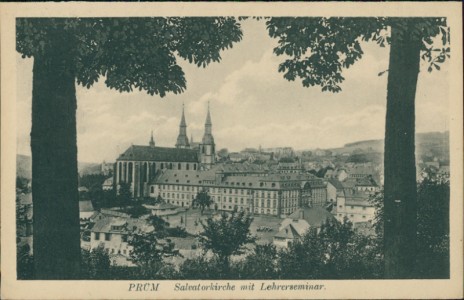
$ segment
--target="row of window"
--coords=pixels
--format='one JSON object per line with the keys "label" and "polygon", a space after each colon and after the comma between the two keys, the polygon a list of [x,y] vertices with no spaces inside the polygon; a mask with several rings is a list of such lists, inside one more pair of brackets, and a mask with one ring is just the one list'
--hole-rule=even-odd
{"label": "row of window", "polygon": [[[112,235],[111,233],[104,233],[103,236],[105,241],[111,241]],[[100,232],[96,232],[94,233],[95,237],[95,240],[99,241],[101,236]],[[127,235],[122,235],[121,238],[122,242],[127,242]]]}
{"label": "row of window", "polygon": [[[354,218],[354,215],[352,214],[347,217],[349,218]],[[362,215],[362,218],[365,219],[366,217],[366,215]],[[342,214],[338,214],[339,217],[343,217],[343,215]]]}

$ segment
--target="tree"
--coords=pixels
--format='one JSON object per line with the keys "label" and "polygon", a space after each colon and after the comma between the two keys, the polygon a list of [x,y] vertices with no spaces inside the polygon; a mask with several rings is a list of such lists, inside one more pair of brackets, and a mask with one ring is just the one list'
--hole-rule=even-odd
{"label": "tree", "polygon": [[[279,67],[279,72],[284,72],[284,78],[291,81],[301,77],[303,86],[322,86],[322,91],[341,92],[340,84],[344,79],[341,74],[343,68],[348,68],[362,57],[361,41],[376,41],[381,47],[390,44],[390,55],[387,90],[387,107],[384,160],[385,218],[384,230],[385,248],[385,274],[387,278],[410,278],[413,273],[416,244],[416,221],[414,217],[417,213],[416,202],[416,185],[414,129],[415,111],[414,106],[419,64],[421,57],[429,63],[428,71],[439,70],[439,65],[449,57],[449,29],[444,18],[271,18],[266,22],[270,36],[279,39],[279,44],[274,50],[274,54],[290,56]],[[441,36],[441,47],[435,48],[433,38]]]}
{"label": "tree", "polygon": [[186,89],[185,75],[176,60],[176,56],[203,67],[212,62],[220,62],[220,51],[232,47],[233,43],[241,40],[242,34],[240,26],[234,18],[167,18],[18,18],[16,24],[16,49],[25,57],[34,57],[33,76],[31,144],[32,158],[32,190],[34,201],[34,254],[35,274],[38,279],[62,279],[79,277],[80,260],[77,156],[76,133],[76,83],[89,88],[103,75],[107,87],[122,92],[129,92],[135,89],[144,90],[151,95],[165,96],[167,92],[180,93]]}
{"label": "tree", "polygon": [[152,226],[153,226],[158,237],[164,237],[167,229],[170,225],[170,223],[164,220],[164,219],[160,217],[155,215],[151,215],[148,219],[148,220]]}
{"label": "tree", "polygon": [[96,248],[91,250],[81,250],[82,254],[82,264],[81,268],[82,272],[82,279],[109,279],[108,277],[110,269],[110,264],[111,264],[109,256],[102,244],[101,245]]}
{"label": "tree", "polygon": [[[418,214],[417,215],[417,233],[418,245],[414,260],[415,264],[414,277],[423,279],[440,278],[440,279],[449,278],[450,271],[449,234],[449,205],[450,197],[449,182],[436,177],[432,174],[431,178],[427,178],[418,184],[417,191]],[[373,196],[372,201],[376,209],[375,224],[374,222],[377,238],[377,243],[382,244],[384,220],[384,193],[381,191]]]}
{"label": "tree", "polygon": [[132,194],[130,189],[130,185],[127,183],[121,183],[116,198],[117,207],[118,206],[121,208],[125,206],[130,205],[132,198]]}
{"label": "tree", "polygon": [[255,242],[256,238],[251,235],[249,227],[254,219],[243,211],[239,212],[233,212],[229,214],[225,212],[221,214],[219,219],[207,218],[206,222],[202,220],[200,221],[204,231],[199,235],[199,239],[203,247],[207,250],[211,250],[218,258],[221,264],[222,273],[218,276],[227,276],[229,272],[230,262],[230,257],[233,255],[238,255],[243,254],[246,248],[246,244]]}
{"label": "tree", "polygon": [[416,272],[418,278],[436,279],[437,278],[443,279],[450,278],[450,257],[449,238],[450,218],[449,220],[450,190],[449,181],[444,181],[439,178],[433,178],[433,175],[431,179],[427,178],[418,186],[418,240],[417,267]]}
{"label": "tree", "polygon": [[139,267],[143,277],[151,279],[157,277],[158,273],[164,266],[163,258],[177,255],[174,251],[174,243],[167,241],[161,241],[155,230],[148,232],[139,232],[132,234],[128,241],[133,248],[130,253],[131,260]]}
{"label": "tree", "polygon": [[252,253],[247,256],[241,267],[240,274],[242,278],[253,279],[275,279],[279,277],[278,256],[278,252],[276,248],[273,244],[269,243],[269,244],[260,245],[256,245]]}
{"label": "tree", "polygon": [[289,279],[352,279],[377,278],[381,275],[379,266],[380,262],[373,246],[374,241],[368,237],[360,235],[353,230],[352,225],[346,218],[343,223],[333,222],[327,222],[322,225],[319,231],[315,229],[307,232],[301,239],[294,242],[290,245],[288,249],[281,252],[279,261],[282,278]]}
{"label": "tree", "polygon": [[207,191],[201,191],[199,192],[198,192],[194,200],[193,201],[194,205],[198,205],[200,208],[201,214],[203,214],[205,208],[210,206],[213,202]]}

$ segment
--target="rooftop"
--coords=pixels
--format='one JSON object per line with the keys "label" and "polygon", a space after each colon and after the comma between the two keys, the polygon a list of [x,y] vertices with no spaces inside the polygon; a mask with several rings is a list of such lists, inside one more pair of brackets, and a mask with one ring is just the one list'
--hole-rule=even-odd
{"label": "rooftop", "polygon": [[198,162],[198,151],[191,149],[174,148],[162,147],[156,147],[137,145],[132,145],[123,153],[119,156],[118,161],[149,161],[172,162]]}

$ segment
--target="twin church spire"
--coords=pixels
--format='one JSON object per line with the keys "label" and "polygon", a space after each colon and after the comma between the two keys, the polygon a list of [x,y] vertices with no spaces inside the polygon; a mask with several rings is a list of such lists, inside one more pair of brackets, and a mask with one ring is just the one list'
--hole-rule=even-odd
{"label": "twin church spire", "polygon": [[[181,119],[179,127],[179,134],[175,146],[176,148],[187,149],[197,149],[199,152],[199,161],[205,169],[215,163],[215,145],[214,138],[212,134],[212,124],[209,103],[208,101],[208,107],[206,119],[205,124],[205,129],[203,137],[201,143],[194,143],[192,138],[190,143],[187,134],[187,124],[185,118],[185,109],[183,104],[182,108],[182,112]],[[150,147],[155,148],[155,142],[153,136],[153,130],[151,133],[151,138],[149,143]]]}
{"label": "twin church spire", "polygon": [[182,114],[179,131],[179,135],[178,135],[176,144],[176,148],[190,148],[190,146],[186,131],[187,127],[185,119],[184,107],[184,103],[182,106]]}
{"label": "twin church spire", "polygon": [[[187,134],[187,125],[185,119],[185,114],[184,103],[182,109],[182,113],[181,120],[179,128],[179,133],[176,144],[176,148],[191,148]],[[206,119],[205,124],[205,130],[204,135],[202,140],[202,144],[207,144],[214,145],[214,139],[212,135],[212,126],[210,110],[209,101],[208,103],[208,107]],[[193,140],[190,141],[193,143]]]}

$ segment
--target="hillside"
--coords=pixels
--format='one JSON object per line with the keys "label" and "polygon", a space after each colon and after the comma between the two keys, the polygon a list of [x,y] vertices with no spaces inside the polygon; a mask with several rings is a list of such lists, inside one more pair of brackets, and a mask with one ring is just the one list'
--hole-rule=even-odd
{"label": "hillside", "polygon": [[[444,132],[438,132],[416,133],[416,154],[421,155],[432,152],[435,155],[440,156],[449,157],[449,132],[448,131]],[[368,152],[378,152],[383,153],[384,149],[384,141],[379,139],[380,140],[371,140],[359,141],[351,143],[346,144],[340,148],[327,149],[337,154],[348,153],[352,153],[357,151]]]}
{"label": "hillside", "polygon": [[[16,167],[17,165],[17,176],[26,178],[31,179],[32,175],[32,163],[31,158],[32,157],[20,154],[17,154]],[[101,169],[101,164],[94,163],[78,162],[78,171],[80,175],[91,174],[96,174],[100,173]]]}

